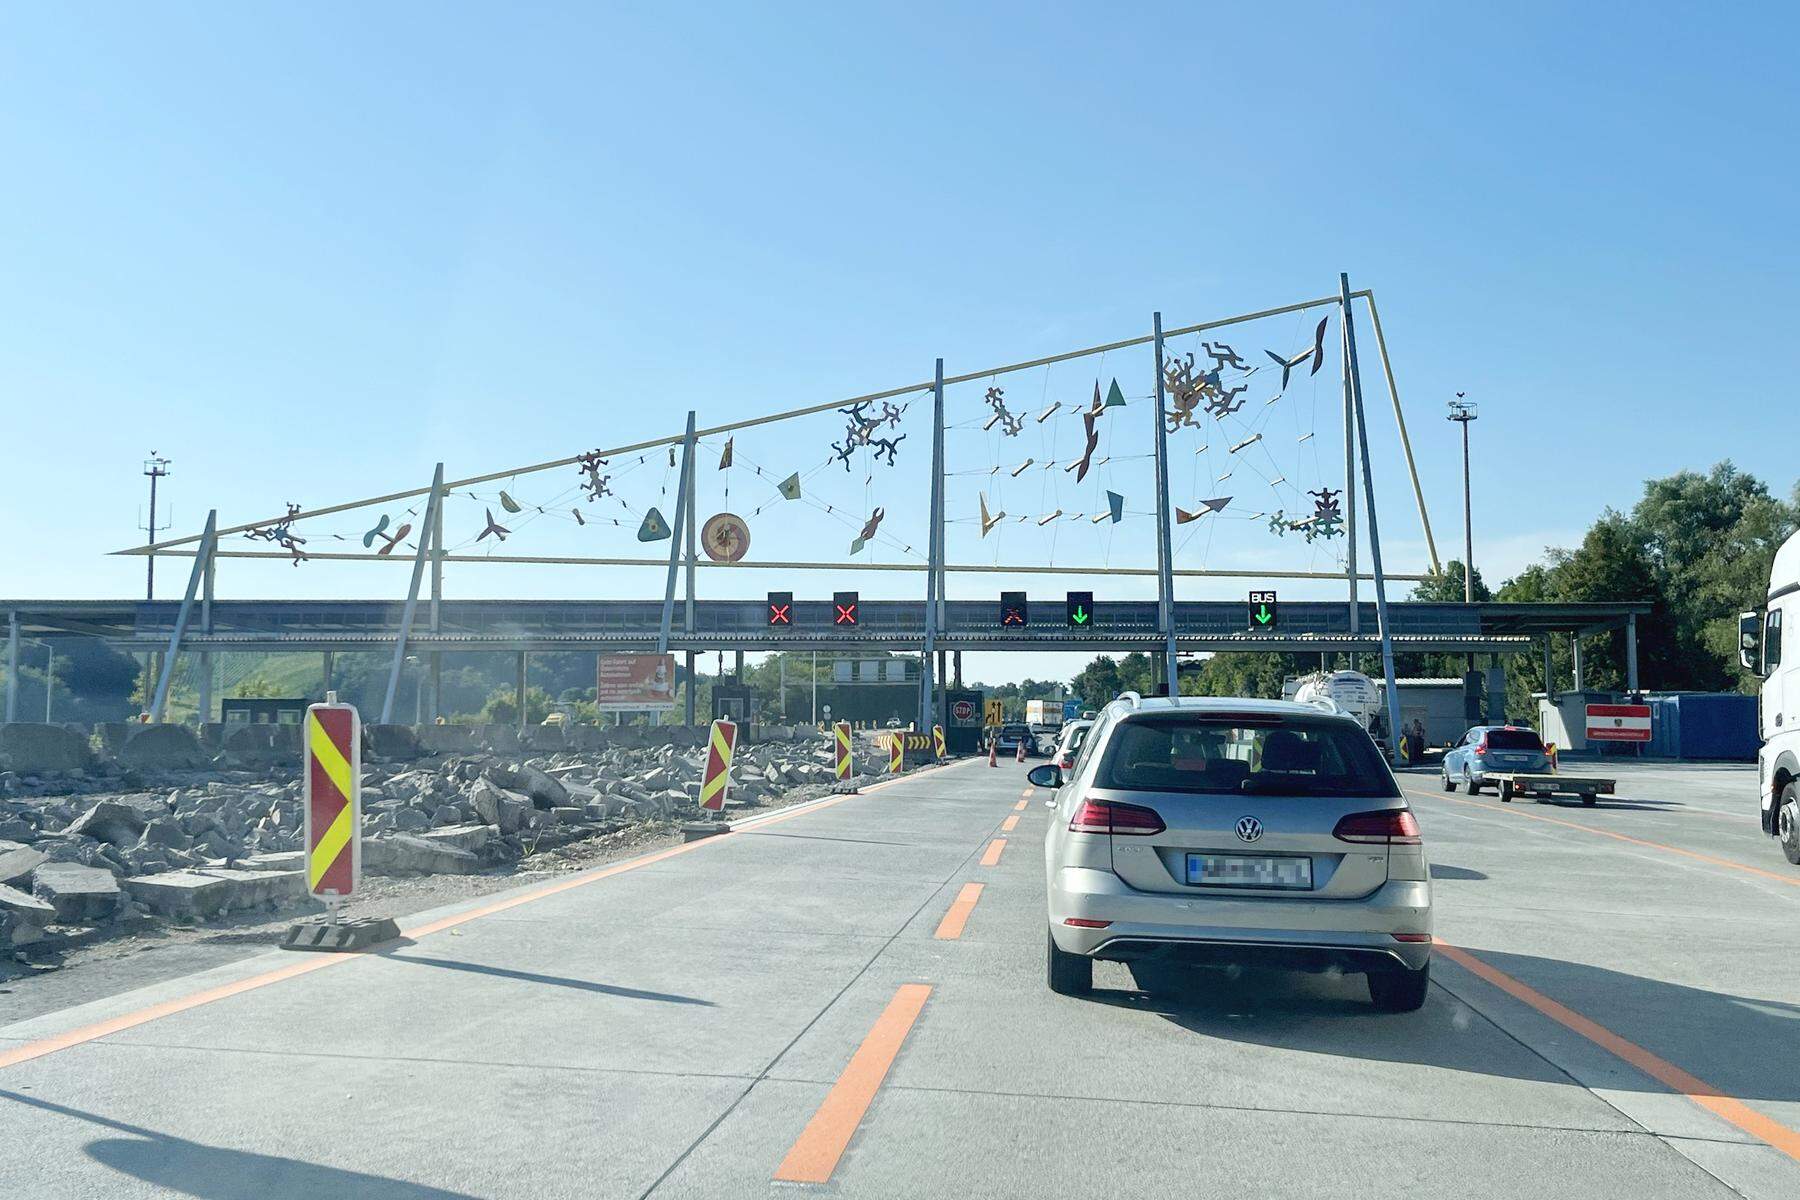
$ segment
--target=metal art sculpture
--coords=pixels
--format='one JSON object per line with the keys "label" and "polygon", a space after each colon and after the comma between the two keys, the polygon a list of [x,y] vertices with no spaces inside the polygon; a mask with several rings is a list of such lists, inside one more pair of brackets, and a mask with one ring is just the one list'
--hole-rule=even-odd
{"label": "metal art sculpture", "polygon": [[717,469],[724,470],[732,467],[734,456],[734,438],[728,436],[720,456]]}
{"label": "metal art sculpture", "polygon": [[750,537],[746,521],[735,514],[722,511],[708,519],[701,532],[701,545],[708,557],[717,562],[738,562],[747,553]]}
{"label": "metal art sculpture", "polygon": [[571,508],[570,512],[579,526],[585,526],[586,522],[584,517],[578,508]]}
{"label": "metal art sculpture", "polygon": [[672,530],[658,508],[652,506],[646,513],[637,532],[637,540],[644,542],[663,540],[672,537]]}
{"label": "metal art sculpture", "polygon": [[990,514],[986,500],[985,493],[978,493],[980,512],[980,532],[983,539],[992,528],[1007,516],[1004,510],[996,514]]}
{"label": "metal art sculpture", "polygon": [[582,487],[586,493],[586,500],[592,502],[610,494],[610,475],[601,474],[601,468],[607,466],[609,461],[598,449],[579,456],[577,463],[583,478]]}
{"label": "metal art sculpture", "polygon": [[1116,524],[1122,520],[1124,499],[1122,494],[1112,491],[1108,491],[1107,496],[1109,511],[1107,515],[1112,523]]}
{"label": "metal art sculpture", "polygon": [[1232,347],[1224,343],[1220,343],[1216,346],[1210,342],[1202,342],[1203,349],[1213,361],[1215,370],[1221,370],[1228,366],[1239,371],[1249,371],[1249,365],[1243,361]]}
{"label": "metal art sculpture", "polygon": [[1001,426],[1002,435],[1010,437],[1017,436],[1022,431],[1024,420],[1010,411],[1004,401],[1004,390],[996,386],[987,389],[984,399],[994,413],[983,426],[983,430],[990,429],[998,422]]}
{"label": "metal art sculpture", "polygon": [[306,539],[294,534],[291,529],[292,522],[301,513],[301,505],[288,503],[286,517],[278,521],[245,531],[245,537],[252,540],[261,540],[273,543],[288,551],[292,557],[292,565],[296,566],[308,556],[299,548],[306,543]]}
{"label": "metal art sculpture", "polygon": [[1085,431],[1085,444],[1082,456],[1066,470],[1074,470],[1076,481],[1081,483],[1090,468],[1093,456],[1098,444],[1097,419],[1104,412],[1104,408],[1098,402],[1098,395],[1096,389],[1096,406],[1082,413]]}
{"label": "metal art sculpture", "polygon": [[476,538],[476,543],[490,536],[495,537],[499,541],[504,541],[511,531],[497,522],[492,515],[491,509],[484,509],[486,520],[486,526]]}
{"label": "metal art sculpture", "polygon": [[1217,394],[1219,379],[1217,370],[1196,374],[1195,356],[1191,352],[1184,357],[1177,355],[1170,358],[1163,367],[1164,384],[1172,409],[1164,415],[1170,433],[1184,427],[1198,427],[1193,414],[1202,400]]}
{"label": "metal art sculpture", "polygon": [[499,499],[502,506],[506,512],[515,514],[522,511],[522,507],[505,490],[499,491]]}
{"label": "metal art sculpture", "polygon": [[1233,497],[1226,496],[1202,500],[1197,510],[1192,512],[1176,507],[1175,512],[1177,524],[1186,524],[1205,516],[1223,510],[1230,502]]}
{"label": "metal art sculpture", "polygon": [[362,538],[362,544],[367,548],[372,548],[373,544],[377,537],[383,536],[390,523],[389,515],[382,514],[374,527],[365,533]]}
{"label": "metal art sculpture", "polygon": [[1291,519],[1280,509],[1270,516],[1269,525],[1271,531],[1284,536],[1290,532],[1301,533],[1309,544],[1319,537],[1330,539],[1343,535],[1343,518],[1339,504],[1340,491],[1326,488],[1307,493],[1315,499],[1314,513],[1302,519]]}
{"label": "metal art sculpture", "polygon": [[792,474],[777,485],[778,490],[785,500],[796,500],[801,498],[802,493],[800,476],[797,472]]}
{"label": "metal art sculpture", "polygon": [[378,537],[384,542],[383,547],[375,552],[379,556],[389,556],[393,551],[410,532],[412,528],[411,523],[402,523],[392,535],[377,533]]}
{"label": "metal art sculpture", "polygon": [[844,464],[847,473],[850,469],[850,459],[856,448],[874,446],[877,457],[885,456],[889,465],[894,465],[898,443],[903,440],[905,435],[895,438],[875,438],[874,433],[883,426],[896,429],[905,407],[883,401],[881,413],[874,416],[865,415],[872,401],[860,401],[850,406],[836,410],[848,419],[843,443],[830,443],[836,459]]}
{"label": "metal art sculpture", "polygon": [[885,515],[885,508],[877,506],[865,523],[857,537],[852,541],[849,552],[853,555],[861,552],[868,540],[874,536]]}
{"label": "metal art sculpture", "polygon": [[1221,386],[1216,388],[1215,394],[1207,401],[1206,407],[1208,414],[1216,418],[1222,418],[1235,412],[1243,407],[1245,401],[1239,399],[1234,405],[1233,400],[1248,389],[1248,384],[1241,384],[1234,388],[1226,389]]}

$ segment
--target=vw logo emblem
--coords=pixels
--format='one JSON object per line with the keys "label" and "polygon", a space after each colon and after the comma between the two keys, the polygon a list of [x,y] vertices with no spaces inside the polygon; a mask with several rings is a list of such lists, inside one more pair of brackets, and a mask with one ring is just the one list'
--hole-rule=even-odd
{"label": "vw logo emblem", "polygon": [[1257,841],[1263,834],[1263,826],[1259,819],[1253,816],[1244,816],[1237,821],[1235,827],[1236,836],[1241,840],[1248,843]]}

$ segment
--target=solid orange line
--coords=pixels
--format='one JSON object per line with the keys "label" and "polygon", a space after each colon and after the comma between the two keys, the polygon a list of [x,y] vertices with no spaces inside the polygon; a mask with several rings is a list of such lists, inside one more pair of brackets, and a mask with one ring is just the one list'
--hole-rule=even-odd
{"label": "solid orange line", "polygon": [[1003,832],[1010,833],[1015,829],[1021,817],[1017,813],[1006,818],[1003,822],[1001,827]]}
{"label": "solid orange line", "polygon": [[1800,1133],[1779,1123],[1734,1098],[1721,1094],[1718,1089],[1479,959],[1471,953],[1434,938],[1437,948],[1464,968],[1591,1041],[1700,1106],[1800,1162]]}
{"label": "solid orange line", "polygon": [[1028,802],[1026,799],[1020,799],[1014,806],[1014,812],[1023,812],[1027,806]]}
{"label": "solid orange line", "polygon": [[[1800,877],[1754,867],[1714,856],[1561,819],[1524,811],[1512,810],[1510,815],[1566,827],[1636,845],[1686,857],[1793,886],[1800,887]],[[1408,788],[1407,792],[1422,798],[1447,801],[1499,813],[1505,811],[1498,805],[1446,795],[1421,792]]]}
{"label": "solid orange line", "polygon": [[899,988],[774,1174],[774,1180],[823,1184],[828,1182],[932,990],[928,984],[905,984]]}
{"label": "solid orange line", "polygon": [[[325,954],[227,984],[207,989],[0,1052],[0,1069],[35,1059],[200,1006],[318,970],[367,957],[367,951],[339,955]],[[415,939],[647,866],[728,839],[710,838],[676,846],[529,890],[404,931],[405,935]],[[836,805],[855,797],[848,794],[820,801],[797,811],[774,814],[757,822],[756,828],[789,820]],[[903,781],[895,778],[862,788],[860,795]]]}
{"label": "solid orange line", "polygon": [[980,865],[990,867],[998,865],[1006,845],[1006,838],[995,838],[989,844],[980,861]]}
{"label": "solid orange line", "polygon": [[935,932],[935,938],[942,940],[953,940],[960,937],[984,887],[982,883],[966,883],[961,889],[958,895],[946,912]]}

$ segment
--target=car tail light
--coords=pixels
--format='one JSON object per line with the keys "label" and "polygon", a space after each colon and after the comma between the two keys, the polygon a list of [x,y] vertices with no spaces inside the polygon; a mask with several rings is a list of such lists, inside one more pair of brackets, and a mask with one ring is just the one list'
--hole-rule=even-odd
{"label": "car tail light", "polygon": [[1474,747],[1474,754],[1478,757],[1484,757],[1488,752],[1488,742],[1484,739]]}
{"label": "car tail light", "polygon": [[1412,811],[1404,808],[1346,815],[1334,827],[1333,836],[1339,840],[1357,843],[1421,845],[1420,829]]}
{"label": "car tail light", "polygon": [[1069,927],[1100,929],[1109,927],[1111,923],[1109,920],[1100,920],[1080,918],[1066,918],[1063,923]]}
{"label": "car tail light", "polygon": [[1073,760],[1072,756],[1066,756],[1058,760],[1058,767],[1062,770],[1068,770],[1072,769]]}
{"label": "car tail light", "polygon": [[1159,814],[1149,808],[1133,805],[1083,799],[1072,816],[1069,827],[1071,832],[1145,836],[1163,832],[1167,828]]}

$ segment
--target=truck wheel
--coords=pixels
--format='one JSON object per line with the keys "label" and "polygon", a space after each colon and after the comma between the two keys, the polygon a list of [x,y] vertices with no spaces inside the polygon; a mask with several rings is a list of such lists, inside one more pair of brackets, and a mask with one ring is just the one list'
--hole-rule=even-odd
{"label": "truck wheel", "polygon": [[1784,855],[1790,864],[1800,865],[1800,791],[1795,783],[1789,783],[1783,791],[1777,819],[1777,832],[1780,839]]}
{"label": "truck wheel", "polygon": [[1597,805],[1597,794],[1589,792],[1587,793],[1582,793],[1580,797],[1581,803],[1585,806],[1591,807]]}
{"label": "truck wheel", "polygon": [[1515,787],[1512,782],[1503,780],[1499,785],[1498,792],[1501,802],[1506,803],[1511,803],[1515,794]]}
{"label": "truck wheel", "polygon": [[1061,995],[1076,996],[1089,994],[1092,987],[1092,960],[1085,956],[1064,952],[1056,945],[1053,935],[1047,931],[1047,982],[1050,990]]}

